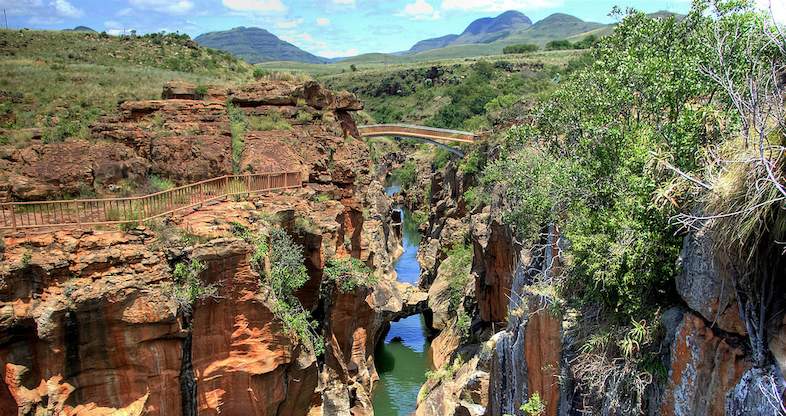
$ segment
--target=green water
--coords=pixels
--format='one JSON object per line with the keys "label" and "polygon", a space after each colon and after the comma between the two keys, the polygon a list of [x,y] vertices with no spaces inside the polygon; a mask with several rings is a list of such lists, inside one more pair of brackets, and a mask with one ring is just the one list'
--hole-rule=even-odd
{"label": "green water", "polygon": [[[380,378],[373,391],[373,405],[376,416],[405,416],[415,412],[418,393],[426,379],[425,372],[431,368],[428,357],[429,344],[425,324],[421,315],[416,315],[392,323],[385,340],[378,345],[375,352],[375,362]],[[416,224],[410,220],[408,212],[404,211],[403,234],[404,252],[395,265],[399,281],[417,284],[420,268],[416,258],[417,249],[420,239]],[[387,189],[389,194],[395,192],[396,188],[391,186]]]}

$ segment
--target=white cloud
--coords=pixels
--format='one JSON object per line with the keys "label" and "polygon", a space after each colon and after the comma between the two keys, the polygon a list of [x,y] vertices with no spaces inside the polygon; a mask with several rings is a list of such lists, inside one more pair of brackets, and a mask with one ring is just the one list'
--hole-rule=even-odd
{"label": "white cloud", "polygon": [[287,8],[285,4],[283,4],[281,0],[223,0],[223,5],[231,10],[245,12],[253,12],[262,14],[273,13],[279,13],[286,12]]}
{"label": "white cloud", "polygon": [[304,21],[304,19],[300,18],[299,19],[283,20],[278,21],[276,22],[276,26],[277,28],[286,29],[292,29],[302,25]]}
{"label": "white cloud", "polygon": [[133,9],[131,8],[126,8],[119,10],[116,14],[116,16],[127,16],[132,14],[133,13]]}
{"label": "white cloud", "polygon": [[309,43],[314,41],[313,37],[309,34],[304,32],[302,33],[295,33],[285,34],[280,36],[281,39],[291,43],[295,44],[303,42]]}
{"label": "white cloud", "polygon": [[112,20],[109,20],[104,22],[104,27],[108,29],[115,29],[122,28],[122,24],[120,22]]}
{"label": "white cloud", "polygon": [[351,48],[344,50],[321,50],[317,51],[317,55],[328,58],[345,57],[355,56],[359,54],[359,50],[356,48]]}
{"label": "white cloud", "polygon": [[32,14],[34,9],[40,8],[43,5],[42,0],[0,0],[0,8],[4,9],[8,15],[25,15]]}
{"label": "white cloud", "polygon": [[501,12],[509,10],[527,10],[540,9],[558,6],[562,4],[562,0],[442,0],[441,9],[446,10],[479,11],[484,12]]}
{"label": "white cloud", "polygon": [[331,21],[330,19],[323,17],[317,17],[316,20],[317,25],[320,26],[326,26],[330,25]]}
{"label": "white cloud", "polygon": [[414,3],[410,3],[405,6],[403,11],[400,15],[417,20],[435,20],[440,17],[439,12],[434,9],[426,0],[415,0]]}
{"label": "white cloud", "polygon": [[129,3],[134,7],[142,9],[146,9],[169,14],[183,14],[188,12],[194,7],[194,3],[190,0],[129,0]]}
{"label": "white cloud", "polygon": [[53,6],[58,15],[65,17],[73,18],[77,18],[81,17],[84,13],[82,10],[77,8],[70,3],[66,0],[54,0],[52,3],[52,8]]}
{"label": "white cloud", "polygon": [[355,0],[332,0],[333,5],[334,4],[345,5],[355,5]]}
{"label": "white cloud", "polygon": [[764,10],[768,13],[771,11],[774,18],[778,23],[786,24],[786,3],[781,0],[756,0],[757,6]]}

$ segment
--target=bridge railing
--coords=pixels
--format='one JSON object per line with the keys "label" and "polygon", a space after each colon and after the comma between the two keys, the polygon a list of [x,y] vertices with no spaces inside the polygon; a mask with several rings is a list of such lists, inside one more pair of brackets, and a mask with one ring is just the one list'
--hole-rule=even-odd
{"label": "bridge railing", "polygon": [[242,195],[301,187],[302,183],[299,171],[267,173],[223,176],[155,193],[137,197],[20,202],[0,203],[0,230],[10,230],[53,227],[113,225],[131,223],[139,223],[195,207],[208,202],[236,195]]}
{"label": "bridge railing", "polygon": [[361,136],[394,136],[417,137],[425,138],[435,140],[442,140],[466,143],[475,143],[478,139],[478,135],[471,132],[438,128],[420,126],[404,124],[379,124],[375,125],[369,125],[357,126]]}

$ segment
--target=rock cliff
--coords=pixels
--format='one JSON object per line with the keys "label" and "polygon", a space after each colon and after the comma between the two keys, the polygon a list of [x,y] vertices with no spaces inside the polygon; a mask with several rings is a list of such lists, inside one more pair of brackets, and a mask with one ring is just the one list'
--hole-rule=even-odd
{"label": "rock cliff", "polygon": [[[173,83],[165,88],[164,100],[126,102],[92,127],[94,140],[35,145],[2,158],[4,198],[31,199],[54,197],[86,187],[102,195],[117,192],[111,185],[134,183],[143,191],[145,177],[154,174],[181,183],[229,173],[238,168],[254,172],[288,169],[300,170],[306,179],[302,189],[217,202],[127,232],[111,230],[78,230],[4,235],[0,274],[0,409],[2,414],[124,415],[227,414],[271,415],[372,414],[370,395],[377,376],[373,360],[373,349],[386,322],[425,305],[425,293],[393,280],[393,260],[401,245],[389,224],[390,206],[380,184],[371,177],[367,145],[351,136],[356,131],[349,112],[363,107],[352,95],[329,91],[314,83],[268,82],[228,89],[208,88],[208,94],[198,94],[194,86]],[[295,295],[318,324],[316,330],[326,347],[320,356],[285,330],[251,260],[256,249],[237,233],[237,226],[264,234],[272,227],[282,227],[302,248],[309,280]],[[324,290],[323,271],[329,258],[357,257],[373,270],[378,283],[334,296]],[[173,296],[174,266],[194,259],[207,265],[198,277],[200,284],[217,288],[215,296],[199,301],[186,312]],[[245,118],[266,117],[283,121],[282,127],[254,132],[255,123],[247,123],[243,150],[234,158],[229,105],[242,111]],[[50,156],[66,150],[74,154],[72,174],[55,176]]]}

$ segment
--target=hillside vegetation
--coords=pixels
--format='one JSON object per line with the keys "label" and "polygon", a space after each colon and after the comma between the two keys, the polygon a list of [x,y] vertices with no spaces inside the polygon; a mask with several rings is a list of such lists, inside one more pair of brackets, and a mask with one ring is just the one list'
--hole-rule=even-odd
{"label": "hillside vegetation", "polygon": [[154,99],[160,97],[162,84],[170,80],[180,79],[200,84],[221,84],[249,79],[254,71],[252,66],[226,53],[201,47],[184,35],[109,36],[104,34],[81,32],[33,31],[26,30],[15,31],[0,30],[0,117],[1,141],[23,141],[31,136],[40,134],[45,138],[81,137],[85,134],[87,125],[100,115],[114,109],[119,101],[135,99]]}

